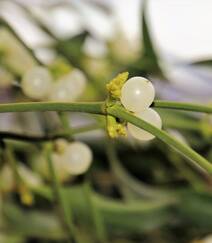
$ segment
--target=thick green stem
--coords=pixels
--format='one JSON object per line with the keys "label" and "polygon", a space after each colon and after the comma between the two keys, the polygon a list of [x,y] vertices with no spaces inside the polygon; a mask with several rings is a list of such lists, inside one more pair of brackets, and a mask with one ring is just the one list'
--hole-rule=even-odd
{"label": "thick green stem", "polygon": [[104,114],[104,102],[97,102],[83,103],[81,102],[77,103],[57,102],[26,102],[22,103],[18,103],[0,104],[0,113],[15,112],[19,112],[40,111],[64,111],[83,112],[95,114]]}
{"label": "thick green stem", "polygon": [[197,112],[212,113],[212,105],[203,105],[191,103],[183,102],[165,101],[156,100],[152,103],[152,107],[159,108],[175,109],[179,110],[192,111]]}
{"label": "thick green stem", "polygon": [[[169,134],[162,130],[158,129],[150,124],[140,119],[129,112],[120,105],[116,104],[106,108],[105,104],[104,102],[88,103],[80,103],[46,102],[31,102],[27,103],[18,103],[4,104],[0,104],[0,113],[7,112],[16,112],[39,111],[66,111],[85,112],[93,114],[99,114],[104,115],[108,114],[118,118],[122,119],[135,125],[149,132],[157,137],[183,154],[198,165],[203,168],[211,174],[212,174],[212,164],[186,145],[181,143],[170,136]],[[180,109],[181,106],[185,110],[199,111],[211,113],[212,111],[209,106],[193,105],[187,103],[183,103],[185,107],[180,102],[179,104],[170,102],[161,101],[160,104],[166,104],[163,108],[175,108]]]}
{"label": "thick green stem", "polygon": [[211,174],[212,174],[212,164],[188,146],[182,143],[175,139],[166,132],[157,128],[149,123],[137,117],[131,113],[127,111],[119,105],[115,105],[113,106],[108,108],[107,111],[109,114],[118,118],[123,119],[126,121],[131,123],[136,126],[149,132],[167,144],[171,146],[188,158],[193,162],[195,162],[202,168],[203,168]]}

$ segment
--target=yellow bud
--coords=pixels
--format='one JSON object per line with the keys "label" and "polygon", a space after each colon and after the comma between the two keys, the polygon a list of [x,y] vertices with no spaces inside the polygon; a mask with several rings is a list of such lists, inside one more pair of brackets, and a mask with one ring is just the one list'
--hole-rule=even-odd
{"label": "yellow bud", "polygon": [[111,82],[107,84],[106,87],[108,91],[111,95],[112,96],[115,98],[120,98],[121,93],[121,89],[123,85],[128,78],[129,73],[128,72],[125,72],[118,74],[115,78],[110,81]]}
{"label": "yellow bud", "polygon": [[19,190],[21,202],[26,205],[32,205],[34,203],[34,199],[32,194],[28,188],[24,186],[20,186]]}
{"label": "yellow bud", "polygon": [[127,134],[126,127],[122,124],[118,124],[117,127],[117,133],[121,136],[126,136]]}
{"label": "yellow bud", "polygon": [[108,135],[112,138],[117,138],[119,136],[126,136],[127,134],[126,129],[124,125],[120,123],[118,123],[114,117],[108,115],[107,118],[107,127]]}

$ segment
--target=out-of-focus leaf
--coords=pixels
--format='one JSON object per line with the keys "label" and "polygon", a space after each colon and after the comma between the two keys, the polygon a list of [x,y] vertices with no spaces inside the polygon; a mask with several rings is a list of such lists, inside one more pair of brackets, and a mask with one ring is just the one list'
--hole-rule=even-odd
{"label": "out-of-focus leaf", "polygon": [[57,217],[53,214],[48,213],[36,210],[28,211],[21,210],[21,209],[16,206],[11,204],[6,204],[8,205],[4,205],[3,212],[4,214],[4,218],[3,231],[8,232],[9,230],[9,232],[27,237],[33,237],[53,239],[58,239],[65,238],[65,233],[62,228],[61,224],[59,222]]}
{"label": "out-of-focus leaf", "polygon": [[158,61],[158,57],[154,48],[148,25],[148,23],[146,15],[146,4],[145,0],[143,5],[142,12],[142,32],[143,44],[143,54],[142,59],[147,59],[144,61],[149,62],[150,67],[151,66],[155,68],[153,69],[159,69]]}
{"label": "out-of-focus leaf", "polygon": [[207,59],[203,60],[199,60],[191,63],[194,65],[198,65],[211,66],[212,64],[212,59]]}
{"label": "out-of-focus leaf", "polygon": [[146,6],[147,4],[145,0],[142,7],[141,20],[142,18],[142,41],[143,39],[142,46],[142,51],[139,59],[128,67],[129,72],[135,75],[141,74],[146,75],[152,74],[165,78],[165,76],[159,64],[159,58],[155,49],[150,33],[146,14]]}
{"label": "out-of-focus leaf", "polygon": [[82,47],[87,36],[88,36],[88,32],[84,32],[70,39],[59,41],[56,45],[56,49],[60,52],[66,57],[68,58],[73,65],[77,67],[81,67],[81,63],[80,62],[82,58],[83,53],[83,49]]}
{"label": "out-of-focus leaf", "polygon": [[3,243],[23,243],[26,241],[22,238],[24,237],[13,235],[4,234],[0,233],[0,242]]}
{"label": "out-of-focus leaf", "polygon": [[[100,212],[106,225],[107,229],[114,233],[116,231],[128,234],[131,233],[140,233],[155,229],[160,227],[168,223],[172,215],[170,209],[170,202],[162,201],[145,201],[141,200],[126,204],[120,201],[109,199],[101,196],[93,192],[92,195],[93,201],[95,205]],[[89,208],[86,202],[85,196],[82,187],[76,186],[71,188],[63,190],[65,200],[70,202],[74,209],[74,213],[80,222],[89,226],[91,221],[90,217]],[[47,192],[44,194],[51,198],[51,191],[47,188],[41,190],[43,195],[45,190]]]}
{"label": "out-of-focus leaf", "polygon": [[183,193],[182,194],[180,208],[179,206],[178,211],[183,222],[185,223],[185,222],[204,229],[212,229],[212,194],[210,193],[191,193],[193,192],[188,193],[187,191]]}

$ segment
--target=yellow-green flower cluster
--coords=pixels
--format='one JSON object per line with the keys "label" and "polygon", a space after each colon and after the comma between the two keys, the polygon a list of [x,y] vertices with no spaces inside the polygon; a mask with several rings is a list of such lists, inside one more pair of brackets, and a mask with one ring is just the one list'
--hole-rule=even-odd
{"label": "yellow-green flower cluster", "polygon": [[121,93],[121,89],[123,85],[128,78],[129,73],[128,72],[124,72],[119,74],[107,84],[106,87],[108,91],[114,99],[115,98],[120,98]]}
{"label": "yellow-green flower cluster", "polygon": [[107,118],[107,127],[108,135],[112,138],[116,138],[120,136],[125,136],[127,135],[126,130],[126,128],[124,124],[120,123],[118,123],[114,117],[108,115]]}

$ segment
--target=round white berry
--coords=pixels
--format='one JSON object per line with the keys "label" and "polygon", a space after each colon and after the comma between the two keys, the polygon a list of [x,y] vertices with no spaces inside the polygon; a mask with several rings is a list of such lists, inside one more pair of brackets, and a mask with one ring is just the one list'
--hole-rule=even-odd
{"label": "round white berry", "polygon": [[74,69],[67,77],[67,79],[73,80],[75,85],[75,91],[77,94],[77,96],[79,96],[84,92],[86,85],[87,80],[86,77],[83,72],[78,69]]}
{"label": "round white berry", "polygon": [[[162,122],[160,117],[158,113],[152,109],[150,108],[146,109],[145,110],[135,114],[138,117],[149,123],[154,126],[160,129],[161,129],[162,125]],[[146,141],[153,139],[155,136],[148,132],[142,129],[141,129],[134,125],[130,123],[127,124],[129,132],[134,138],[141,140]]]}
{"label": "round white berry", "polygon": [[85,88],[86,84],[86,79],[84,75],[80,70],[76,69],[77,70],[74,70],[68,74],[64,76],[53,85],[51,93],[49,99],[53,101],[70,102],[72,102],[76,100],[83,92]]}
{"label": "round white berry", "polygon": [[91,164],[92,160],[92,153],[90,148],[85,144],[81,142],[73,142],[67,147],[62,156],[62,162],[64,166],[70,174],[75,175],[77,175],[85,173],[88,169]]}
{"label": "round white berry", "polygon": [[155,91],[154,87],[150,81],[142,77],[133,77],[126,81],[121,90],[121,102],[126,109],[130,111],[137,112],[141,111],[149,107],[153,101],[155,95]]}
{"label": "round white berry", "polygon": [[42,99],[46,98],[51,89],[52,82],[52,78],[51,75],[47,69],[43,67],[37,66],[36,66],[26,72],[23,77],[21,84],[22,89],[25,95],[31,98],[36,99]]}
{"label": "round white berry", "polygon": [[53,84],[50,96],[49,95],[49,100],[53,101],[66,102],[71,102],[75,100],[76,98],[76,96],[74,92],[74,83],[70,82],[68,85],[64,80],[60,80]]}

